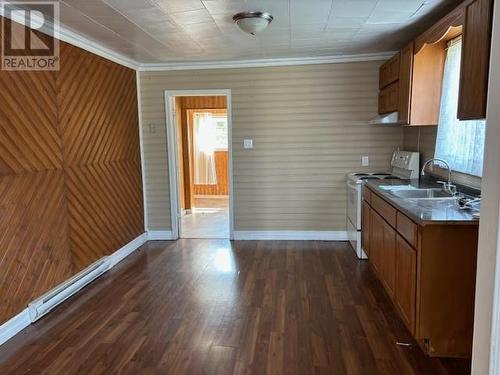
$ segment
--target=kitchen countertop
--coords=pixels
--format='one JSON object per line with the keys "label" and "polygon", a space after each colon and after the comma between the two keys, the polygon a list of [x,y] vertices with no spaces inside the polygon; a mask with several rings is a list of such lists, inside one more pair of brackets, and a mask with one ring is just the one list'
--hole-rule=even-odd
{"label": "kitchen countertop", "polygon": [[472,213],[480,211],[477,209],[472,209],[463,210],[459,209],[454,199],[425,199],[403,198],[397,197],[393,195],[384,187],[394,186],[411,186],[415,188],[441,188],[441,185],[429,181],[413,180],[367,180],[366,185],[373,191],[417,223],[421,225],[438,224],[453,224],[478,225],[479,219],[473,218]]}

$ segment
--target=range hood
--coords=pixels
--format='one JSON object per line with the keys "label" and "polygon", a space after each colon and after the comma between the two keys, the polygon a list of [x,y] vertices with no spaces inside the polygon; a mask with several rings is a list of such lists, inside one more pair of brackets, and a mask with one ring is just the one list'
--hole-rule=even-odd
{"label": "range hood", "polygon": [[398,112],[394,112],[390,113],[379,115],[369,121],[369,124],[377,125],[381,124],[386,125],[394,125],[398,124],[399,117]]}

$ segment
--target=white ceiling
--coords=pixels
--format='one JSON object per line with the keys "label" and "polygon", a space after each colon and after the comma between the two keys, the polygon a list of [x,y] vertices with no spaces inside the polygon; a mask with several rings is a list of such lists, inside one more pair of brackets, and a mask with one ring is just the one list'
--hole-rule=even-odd
{"label": "white ceiling", "polygon": [[[410,39],[427,24],[429,19],[460,1],[452,0],[60,0],[61,23],[68,28],[110,49],[142,64],[186,62],[217,61],[346,55],[394,51]],[[234,14],[245,10],[266,11],[274,15],[274,20],[266,31],[254,37],[239,30],[232,20]]]}

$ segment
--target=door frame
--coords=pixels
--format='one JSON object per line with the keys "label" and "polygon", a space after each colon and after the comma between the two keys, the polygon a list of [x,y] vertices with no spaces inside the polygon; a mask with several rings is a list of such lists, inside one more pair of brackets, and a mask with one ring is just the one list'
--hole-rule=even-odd
{"label": "door frame", "polygon": [[179,199],[179,184],[180,176],[179,163],[177,159],[178,154],[177,145],[177,132],[175,114],[175,97],[184,96],[225,96],[227,105],[228,143],[228,184],[229,212],[229,237],[232,241],[234,237],[234,212],[233,189],[233,165],[232,142],[232,102],[230,89],[200,89],[196,90],[164,90],[166,122],[167,146],[168,171],[169,175],[170,207],[172,235],[172,239],[179,239],[181,232],[181,220],[182,216]]}

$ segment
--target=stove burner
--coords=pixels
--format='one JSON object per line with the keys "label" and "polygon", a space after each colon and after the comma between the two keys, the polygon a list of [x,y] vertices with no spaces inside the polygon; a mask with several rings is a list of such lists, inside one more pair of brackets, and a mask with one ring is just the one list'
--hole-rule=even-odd
{"label": "stove burner", "polygon": [[362,176],[364,177],[360,177],[359,180],[363,180],[374,179],[379,179],[378,177],[374,176]]}
{"label": "stove burner", "polygon": [[392,175],[390,175],[385,177],[382,179],[391,180],[399,180],[400,178],[396,176]]}
{"label": "stove burner", "polygon": [[354,173],[353,176],[366,176],[369,174],[365,173]]}
{"label": "stove burner", "polygon": [[392,174],[390,173],[373,173],[373,175],[384,176],[392,176]]}

